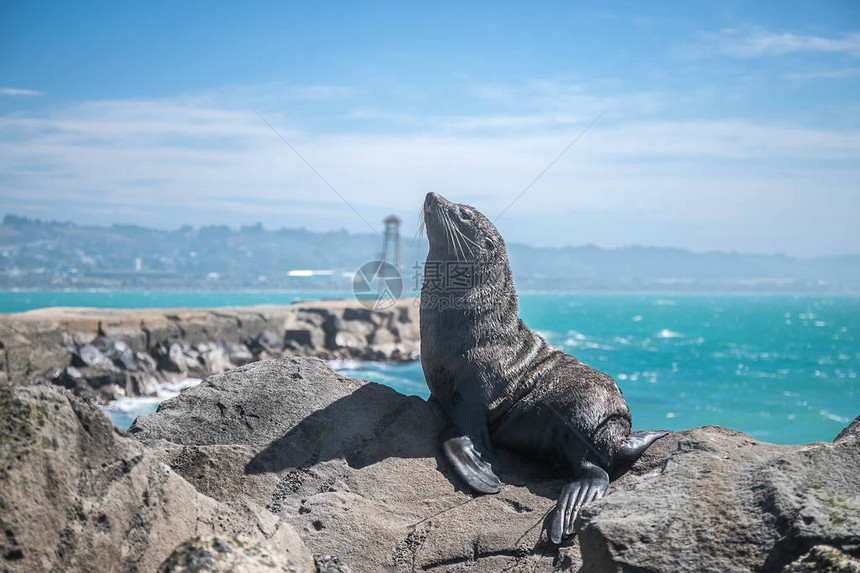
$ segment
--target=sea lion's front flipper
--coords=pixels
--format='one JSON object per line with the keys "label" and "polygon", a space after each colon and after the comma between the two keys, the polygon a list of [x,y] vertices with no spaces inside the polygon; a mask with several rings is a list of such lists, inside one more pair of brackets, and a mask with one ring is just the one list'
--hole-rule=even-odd
{"label": "sea lion's front flipper", "polygon": [[457,474],[473,490],[483,493],[498,493],[500,489],[500,481],[492,469],[492,464],[495,459],[489,439],[485,432],[469,435],[459,430],[457,426],[450,424],[443,436],[443,451]]}
{"label": "sea lion's front flipper", "polygon": [[560,544],[563,538],[573,533],[575,520],[581,507],[603,496],[609,483],[609,477],[606,471],[601,468],[585,461],[578,478],[574,481],[563,486],[560,497],[549,524],[548,533],[550,541],[555,544]]}

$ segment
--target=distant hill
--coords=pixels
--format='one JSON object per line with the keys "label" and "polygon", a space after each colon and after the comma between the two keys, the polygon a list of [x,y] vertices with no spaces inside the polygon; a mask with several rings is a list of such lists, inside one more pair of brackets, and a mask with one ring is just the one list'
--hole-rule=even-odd
{"label": "distant hill", "polygon": [[[234,230],[225,226],[184,227],[170,232],[129,225],[87,226],[6,215],[0,225],[0,288],[77,288],[276,289],[349,290],[355,269],[378,256],[382,243],[377,235],[290,229],[266,230],[259,224]],[[860,256],[826,257],[800,259],[783,255],[756,255],[718,252],[695,253],[679,249],[634,246],[607,250],[593,245],[557,248],[541,248],[509,243],[508,250],[518,287],[523,290],[666,292],[728,291],[733,292],[860,293]],[[427,253],[426,239],[410,245],[410,238],[402,239],[405,287],[414,287],[415,261],[423,262]],[[291,273],[298,270],[328,271],[324,273]]]}

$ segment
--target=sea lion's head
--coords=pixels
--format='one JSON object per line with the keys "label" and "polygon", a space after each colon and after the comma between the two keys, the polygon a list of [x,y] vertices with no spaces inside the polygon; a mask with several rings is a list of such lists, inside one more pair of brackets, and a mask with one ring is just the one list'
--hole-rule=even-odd
{"label": "sea lion's head", "polygon": [[439,260],[451,260],[468,261],[476,263],[492,263],[500,260],[507,261],[504,242],[496,228],[491,221],[475,208],[468,205],[454,203],[431,191],[425,197],[423,215],[430,247],[429,256]]}

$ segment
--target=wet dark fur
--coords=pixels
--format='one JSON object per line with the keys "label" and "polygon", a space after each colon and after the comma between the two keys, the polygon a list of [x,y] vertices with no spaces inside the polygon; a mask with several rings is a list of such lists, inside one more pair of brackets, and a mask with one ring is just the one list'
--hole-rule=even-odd
{"label": "wet dark fur", "polygon": [[[485,417],[491,443],[545,459],[575,473],[585,460],[599,466],[612,476],[625,470],[627,464],[617,454],[632,425],[629,410],[621,392],[612,378],[582,363],[572,356],[550,345],[518,319],[518,300],[503,240],[492,223],[473,207],[451,203],[436,194],[427,194],[424,215],[430,247],[427,261],[473,261],[476,274],[473,288],[451,294],[460,308],[442,308],[426,277],[421,296],[421,358],[426,381],[431,393],[448,415],[463,401],[470,403],[470,413]],[[453,234],[444,219],[449,220],[463,236]]]}

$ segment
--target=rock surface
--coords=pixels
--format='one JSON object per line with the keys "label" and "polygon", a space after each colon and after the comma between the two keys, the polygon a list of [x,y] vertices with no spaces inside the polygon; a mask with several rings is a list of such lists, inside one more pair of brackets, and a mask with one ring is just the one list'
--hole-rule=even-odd
{"label": "rock surface", "polygon": [[516,570],[541,571],[579,567],[579,552],[575,544],[559,549],[546,544],[541,525],[562,484],[544,469],[503,454],[506,484],[499,495],[475,497],[456,481],[440,453],[436,440],[443,423],[440,413],[420,398],[404,396],[385,386],[339,376],[318,359],[293,358],[252,364],[212,377],[177,398],[162,403],[157,413],[140,417],[129,431],[204,493],[221,500],[245,499],[263,505],[292,524],[312,552],[337,555],[355,571],[455,571],[463,569],[486,571]]}
{"label": "rock surface", "polygon": [[262,505],[291,523],[312,552],[338,555],[355,570],[432,571],[568,571],[776,571],[824,563],[854,563],[860,550],[860,444],[854,432],[831,444],[784,446],[762,443],[747,435],[712,426],[672,434],[656,442],[630,472],[611,485],[608,496],[583,511],[581,535],[559,548],[546,543],[545,516],[553,508],[562,483],[551,469],[502,451],[503,491],[495,496],[472,496],[452,475],[435,442],[443,421],[433,405],[382,386],[338,376],[318,360],[293,358],[252,364],[209,379],[162,405],[157,413],[140,417],[129,431],[202,492],[219,500],[244,500]]}
{"label": "rock surface", "polygon": [[284,356],[314,356],[327,359],[353,359],[387,361],[413,361],[418,357],[418,311],[413,299],[405,299],[387,310],[370,311],[354,300],[319,301],[282,306],[269,305],[213,309],[133,309],[51,308],[0,316],[0,385],[22,385],[45,382],[65,387],[80,395],[89,395],[103,401],[129,396],[154,395],[160,383],[189,378],[200,378],[255,361]]}
{"label": "rock surface", "polygon": [[681,571],[696,570],[719,571],[778,571],[807,554],[814,546],[830,546],[831,550],[860,551],[860,445],[856,436],[830,444],[821,443],[802,446],[777,445],[759,442],[748,435],[713,426],[680,432],[653,445],[636,467],[635,474],[618,481],[612,494],[582,514],[587,523],[579,535],[583,558],[596,571],[634,570]]}
{"label": "rock surface", "polygon": [[204,535],[245,538],[264,546],[276,547],[291,560],[297,570],[313,571],[313,562],[297,533],[286,523],[250,500],[217,501],[196,491],[192,485],[145,450],[141,444],[118,431],[98,407],[61,389],[45,386],[0,388],[0,532],[0,570],[5,572],[76,571],[153,572],[175,547],[189,538]]}
{"label": "rock surface", "polygon": [[199,538],[195,537],[180,545],[159,567],[158,573],[197,573],[202,572],[225,573],[299,573],[307,571],[306,567],[298,566],[294,557],[285,553],[279,548],[272,547],[270,543],[256,541],[235,537],[229,540],[221,537],[211,537]]}
{"label": "rock surface", "polygon": [[612,484],[606,497],[582,511],[580,534],[559,548],[546,542],[545,522],[563,483],[550,467],[501,451],[503,490],[494,496],[473,496],[451,473],[436,443],[444,421],[434,405],[380,385],[342,377],[316,358],[294,357],[247,364],[211,378],[161,405],[157,413],[140,417],[129,431],[135,439],[115,429],[98,407],[61,389],[44,385],[0,389],[0,571],[290,571],[621,571],[860,571],[860,434],[855,420],[834,442],[792,446],[761,443],[744,434],[714,426],[673,433],[655,443],[629,473]]}

